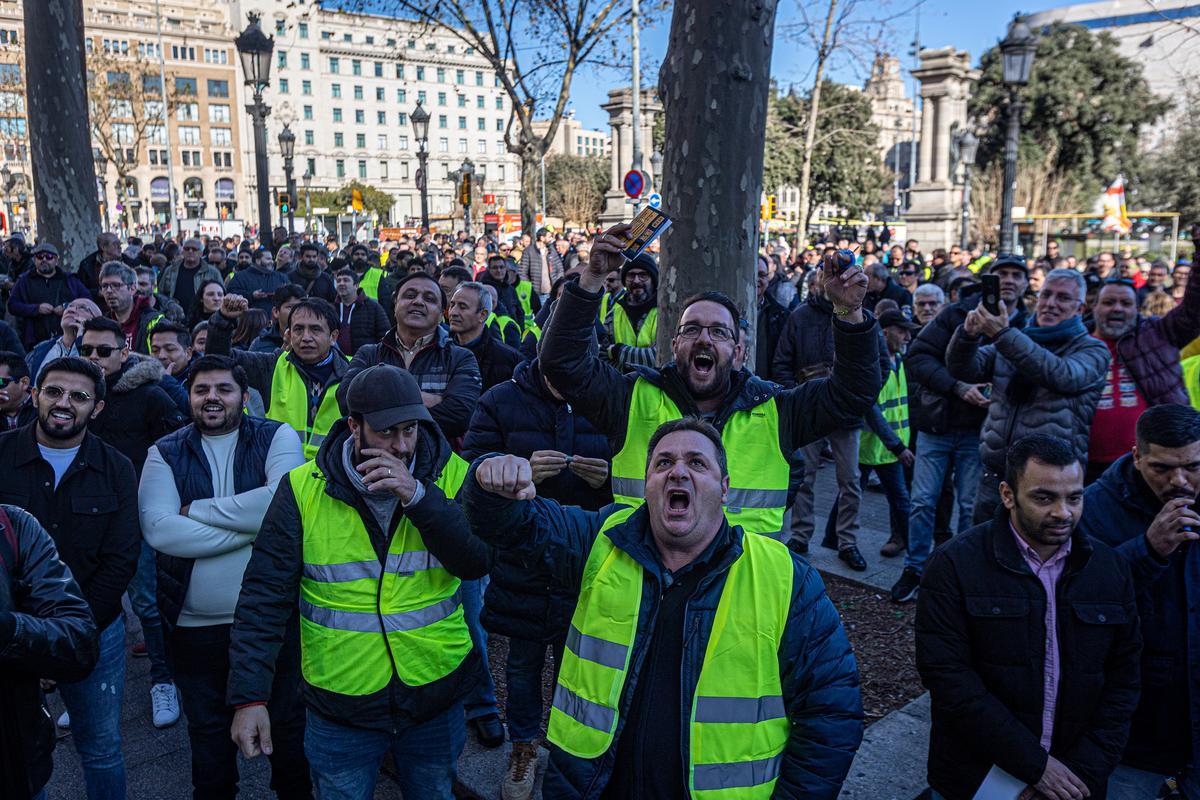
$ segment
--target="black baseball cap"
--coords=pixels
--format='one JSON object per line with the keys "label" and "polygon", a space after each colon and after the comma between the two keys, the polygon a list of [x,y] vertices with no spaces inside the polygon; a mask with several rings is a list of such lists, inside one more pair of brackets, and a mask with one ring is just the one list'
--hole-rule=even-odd
{"label": "black baseball cap", "polygon": [[898,327],[905,328],[911,331],[918,330],[921,326],[913,322],[908,318],[899,310],[890,309],[881,313],[878,318],[878,322],[881,328],[892,327]]}
{"label": "black baseball cap", "polygon": [[1003,267],[1013,267],[1018,268],[1024,273],[1028,274],[1028,265],[1025,258],[1016,255],[1006,254],[1002,254],[988,264],[986,270],[987,273],[994,273],[999,269]]}
{"label": "black baseball cap", "polygon": [[414,420],[434,422],[422,401],[420,388],[411,373],[401,368],[385,364],[378,364],[362,371],[351,380],[346,397],[346,403],[349,414],[358,414],[373,430],[380,431]]}

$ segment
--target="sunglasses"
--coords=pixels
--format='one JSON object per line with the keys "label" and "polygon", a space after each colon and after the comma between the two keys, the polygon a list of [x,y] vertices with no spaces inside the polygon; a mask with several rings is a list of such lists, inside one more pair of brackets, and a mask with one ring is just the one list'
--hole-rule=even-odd
{"label": "sunglasses", "polygon": [[67,391],[61,387],[54,385],[43,386],[40,390],[40,394],[52,401],[56,402],[66,394],[70,402],[75,405],[82,405],[89,402],[93,399],[92,395],[86,392],[78,390]]}
{"label": "sunglasses", "polygon": [[11,377],[0,377],[0,389],[5,389],[10,385],[17,382],[20,379]]}
{"label": "sunglasses", "polygon": [[38,253],[33,257],[37,260],[50,260],[57,259],[57,255],[43,252],[44,253]]}
{"label": "sunglasses", "polygon": [[1104,285],[1118,285],[1136,289],[1135,283],[1132,279],[1120,277],[1107,279]]}
{"label": "sunglasses", "polygon": [[914,270],[903,270],[898,272],[898,275],[903,276],[914,276],[918,273]]}
{"label": "sunglasses", "polygon": [[90,357],[94,352],[101,358],[108,358],[115,352],[123,348],[107,345],[96,345],[80,344],[77,349],[83,357]]}

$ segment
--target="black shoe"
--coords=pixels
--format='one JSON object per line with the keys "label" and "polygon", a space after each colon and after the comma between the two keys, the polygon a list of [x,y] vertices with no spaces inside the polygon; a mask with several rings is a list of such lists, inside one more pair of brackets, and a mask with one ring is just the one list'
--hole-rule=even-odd
{"label": "black shoe", "polygon": [[905,567],[899,579],[890,591],[891,599],[897,603],[905,603],[914,600],[918,592],[921,576],[913,567]]}
{"label": "black shoe", "polygon": [[856,571],[866,571],[867,567],[867,563],[856,546],[852,545],[838,551],[838,558],[846,563],[852,569]]}
{"label": "black shoe", "polygon": [[809,549],[808,543],[796,539],[792,539],[785,545],[793,552],[805,556],[807,556]]}
{"label": "black shoe", "polygon": [[491,714],[470,720],[480,744],[487,748],[497,748],[505,742],[505,733],[497,714]]}

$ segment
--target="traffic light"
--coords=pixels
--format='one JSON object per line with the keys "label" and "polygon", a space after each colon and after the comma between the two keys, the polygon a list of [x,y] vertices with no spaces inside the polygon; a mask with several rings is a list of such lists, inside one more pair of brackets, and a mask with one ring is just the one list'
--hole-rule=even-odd
{"label": "traffic light", "polygon": [[291,204],[289,196],[287,192],[281,190],[277,192],[277,204],[281,214],[288,214],[291,209]]}
{"label": "traffic light", "polygon": [[767,206],[767,219],[775,219],[777,216],[777,197],[774,195],[769,195],[767,199],[768,201]]}
{"label": "traffic light", "polygon": [[463,206],[470,206],[472,202],[472,195],[471,186],[472,178],[470,174],[462,175],[459,191],[459,203]]}

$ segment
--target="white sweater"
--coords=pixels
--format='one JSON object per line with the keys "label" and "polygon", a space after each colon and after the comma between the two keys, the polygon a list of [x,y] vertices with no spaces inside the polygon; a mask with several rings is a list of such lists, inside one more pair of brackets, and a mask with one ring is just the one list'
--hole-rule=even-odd
{"label": "white sweater", "polygon": [[279,481],[293,468],[305,462],[297,433],[287,425],[281,425],[273,438],[265,461],[266,485],[240,494],[234,494],[234,455],[238,431],[218,436],[202,436],[203,447],[213,479],[213,498],[192,501],[187,516],[180,515],[181,503],[172,472],[155,446],[150,447],[139,486],[139,510],[143,537],[152,548],[168,555],[196,559],[178,625],[188,628],[232,623],[244,573],[254,541]]}

